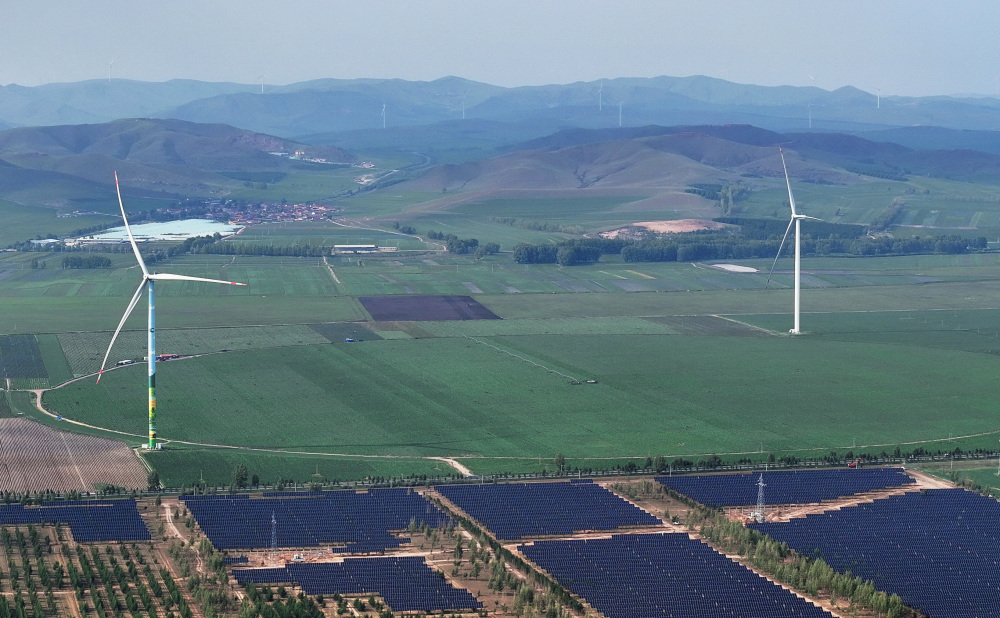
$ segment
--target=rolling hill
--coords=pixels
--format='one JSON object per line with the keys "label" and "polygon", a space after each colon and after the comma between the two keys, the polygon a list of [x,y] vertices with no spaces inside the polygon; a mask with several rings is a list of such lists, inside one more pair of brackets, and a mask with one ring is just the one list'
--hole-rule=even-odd
{"label": "rolling hill", "polygon": [[12,176],[19,172],[19,188],[24,192],[32,182],[44,182],[44,173],[106,185],[116,169],[124,185],[130,188],[171,195],[198,195],[207,193],[211,187],[234,183],[226,174],[254,172],[280,172],[294,168],[325,165],[273,154],[277,151],[291,155],[298,151],[304,152],[306,157],[341,164],[353,161],[353,156],[338,148],[312,146],[219,124],[209,125],[162,119],[128,119],[108,123],[12,129],[0,133],[0,158]]}

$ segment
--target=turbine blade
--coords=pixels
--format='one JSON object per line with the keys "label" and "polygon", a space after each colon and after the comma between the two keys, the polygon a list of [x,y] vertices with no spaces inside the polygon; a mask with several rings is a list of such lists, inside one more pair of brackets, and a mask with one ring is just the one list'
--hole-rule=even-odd
{"label": "turbine blade", "polygon": [[246,286],[246,283],[237,282],[204,278],[165,273],[149,274],[147,278],[154,281],[164,280],[185,281],[195,281],[216,283],[234,285]]}
{"label": "turbine blade", "polygon": [[783,237],[776,256],[771,268],[765,285],[765,289],[767,288],[775,267],[776,263],[780,257],[781,252],[791,230],[793,224],[796,218],[791,218],[789,224]]}
{"label": "turbine blade", "polygon": [[114,343],[124,324],[137,304],[145,288],[147,281],[145,277],[134,294],[129,304],[114,333],[104,358],[101,365],[97,381],[98,384],[101,377]]}
{"label": "turbine blade", "polygon": [[142,259],[131,231],[127,219],[122,201],[118,179],[116,170],[114,174],[115,178],[117,195],[125,226],[130,243],[141,269],[143,273],[144,277],[148,277],[149,273]]}
{"label": "turbine blade", "polygon": [[801,219],[806,219],[819,221],[823,221],[824,220],[818,218],[804,215],[798,215],[794,218]]}
{"label": "turbine blade", "polygon": [[790,181],[788,175],[787,169],[783,155],[783,152],[781,148],[779,148],[779,154],[780,154],[786,181],[791,211],[793,217],[797,216],[797,213],[793,195],[790,185]]}

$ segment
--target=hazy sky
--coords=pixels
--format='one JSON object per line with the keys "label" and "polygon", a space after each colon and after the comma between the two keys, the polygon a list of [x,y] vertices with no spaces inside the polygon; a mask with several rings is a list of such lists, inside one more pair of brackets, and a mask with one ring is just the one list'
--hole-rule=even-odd
{"label": "hazy sky", "polygon": [[996,95],[1000,88],[1000,2],[972,0],[528,0],[323,1],[313,0],[166,0],[158,2],[137,0],[7,2],[0,28],[0,84],[32,85],[108,77],[110,62],[114,77],[158,82],[176,78],[253,83],[262,72],[266,83],[285,84],[309,79],[370,77],[427,80],[453,75],[504,86],[548,84],[624,76],[705,75],[758,85],[813,85],[831,90],[849,84],[874,93],[913,95],[976,93]]}

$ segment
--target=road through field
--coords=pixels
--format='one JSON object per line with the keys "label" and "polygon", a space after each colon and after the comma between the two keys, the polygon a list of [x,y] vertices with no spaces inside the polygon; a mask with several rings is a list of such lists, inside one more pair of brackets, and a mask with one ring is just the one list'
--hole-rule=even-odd
{"label": "road through field", "polygon": [[[287,450],[238,446],[178,440],[161,440],[165,443],[175,443],[190,446],[272,453],[278,454],[320,456],[333,458],[370,459],[419,459],[441,461],[467,478],[475,475],[468,467],[451,458],[430,456],[426,457],[414,456],[336,453]],[[137,438],[146,438],[141,434],[137,434],[120,431],[61,417],[45,409],[41,402],[43,392],[56,389],[33,389],[35,404],[36,409],[50,418],[81,427]],[[74,379],[56,387],[60,388],[72,382],[88,378],[92,378],[95,374]],[[79,470],[74,460],[73,465],[79,475]]]}

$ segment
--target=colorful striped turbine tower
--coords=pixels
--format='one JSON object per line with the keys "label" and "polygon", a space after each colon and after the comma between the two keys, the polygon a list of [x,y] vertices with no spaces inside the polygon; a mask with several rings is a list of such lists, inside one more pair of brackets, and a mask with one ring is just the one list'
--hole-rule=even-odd
{"label": "colorful striped turbine tower", "polygon": [[143,275],[143,279],[132,298],[114,333],[101,366],[97,381],[99,383],[114,343],[129,316],[139,301],[144,290],[148,291],[148,420],[148,449],[157,449],[156,418],[155,377],[156,353],[155,348],[155,319],[154,282],[167,280],[178,281],[195,281],[235,285],[247,285],[242,283],[163,273],[149,273],[139,251],[128,223],[121,196],[117,173],[114,173],[119,204],[130,243]]}

